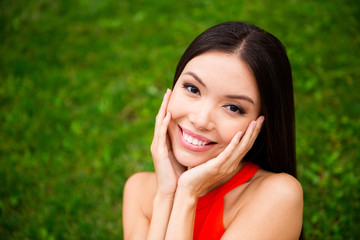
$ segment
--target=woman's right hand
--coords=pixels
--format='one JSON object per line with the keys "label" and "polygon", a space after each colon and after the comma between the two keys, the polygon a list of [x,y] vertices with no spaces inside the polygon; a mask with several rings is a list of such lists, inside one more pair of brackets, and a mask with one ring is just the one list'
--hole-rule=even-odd
{"label": "woman's right hand", "polygon": [[162,104],[156,117],[156,121],[155,125],[154,136],[151,146],[151,151],[153,159],[156,174],[157,178],[157,186],[158,184],[157,193],[162,197],[170,197],[172,198],[176,190],[178,178],[185,171],[185,167],[179,164],[175,157],[171,148],[170,140],[167,131],[171,118],[170,112],[167,112],[167,108],[170,98],[171,94],[171,90],[168,89],[164,96]]}

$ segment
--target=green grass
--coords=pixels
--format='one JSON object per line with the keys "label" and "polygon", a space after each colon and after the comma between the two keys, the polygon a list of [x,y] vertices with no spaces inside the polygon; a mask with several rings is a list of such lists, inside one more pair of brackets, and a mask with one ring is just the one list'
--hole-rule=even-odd
{"label": "green grass", "polygon": [[193,38],[210,26],[227,20],[242,20],[257,24],[280,38],[287,48],[293,68],[295,91],[297,130],[297,151],[299,170],[299,179],[303,185],[305,201],[304,220],[305,232],[308,239],[359,239],[360,205],[359,181],[360,169],[357,162],[360,158],[359,142],[360,122],[360,69],[360,41],[359,28],[360,5],[355,0],[323,1],[189,1],[136,1],[114,0],[50,1],[2,0],[0,4],[0,221],[0,239],[122,239],[121,207],[123,186],[126,179],[136,171],[152,170],[152,162],[149,150],[153,132],[154,119],[163,94],[171,84],[176,64],[182,53]]}

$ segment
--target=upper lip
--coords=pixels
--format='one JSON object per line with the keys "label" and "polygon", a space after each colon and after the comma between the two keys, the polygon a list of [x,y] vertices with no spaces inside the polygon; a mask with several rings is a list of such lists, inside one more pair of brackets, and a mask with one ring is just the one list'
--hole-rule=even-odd
{"label": "upper lip", "polygon": [[182,131],[186,133],[186,134],[191,136],[201,141],[208,143],[213,143],[215,142],[210,139],[198,134],[191,131],[180,126],[179,126]]}

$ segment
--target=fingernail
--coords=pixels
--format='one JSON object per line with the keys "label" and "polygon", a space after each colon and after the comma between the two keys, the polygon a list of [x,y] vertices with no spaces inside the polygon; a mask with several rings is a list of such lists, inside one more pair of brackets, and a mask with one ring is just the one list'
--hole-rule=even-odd
{"label": "fingernail", "polygon": [[252,126],[253,129],[256,127],[257,123],[256,121],[253,121]]}
{"label": "fingernail", "polygon": [[169,93],[169,90],[168,88],[164,95],[164,99]]}
{"label": "fingernail", "polygon": [[242,134],[242,131],[241,131],[239,132],[238,132],[236,136],[237,140],[237,141],[241,141],[240,140]]}
{"label": "fingernail", "polygon": [[263,124],[264,120],[264,119],[263,115],[260,120],[260,124]]}

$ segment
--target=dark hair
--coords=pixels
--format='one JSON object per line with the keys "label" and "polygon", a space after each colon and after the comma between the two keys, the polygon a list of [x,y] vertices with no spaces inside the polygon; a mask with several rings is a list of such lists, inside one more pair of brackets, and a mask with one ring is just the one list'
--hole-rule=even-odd
{"label": "dark hair", "polygon": [[174,79],[173,86],[175,86],[176,82],[187,63],[195,57],[205,52],[213,50],[235,54],[248,64],[256,80],[260,95],[261,101],[261,114],[265,116],[263,128],[254,145],[251,151],[247,154],[246,159],[256,163],[264,169],[274,172],[285,172],[296,177],[295,133],[294,104],[291,68],[283,45],[276,37],[255,26],[240,22],[227,22],[215,26],[208,29],[197,37],[188,47],[181,58],[177,66]]}
{"label": "dark hair", "polygon": [[[246,161],[251,161],[257,164],[262,168],[275,173],[284,172],[296,177],[296,159],[294,106],[292,76],[290,63],[284,46],[276,37],[256,26],[241,22],[227,22],[211,27],[197,37],[188,47],[181,58],[177,66],[174,78],[173,87],[174,87],[180,75],[188,62],[195,57],[207,51],[220,51],[228,53],[235,54],[248,64],[256,80],[260,95],[261,101],[261,113],[265,118],[263,127],[252,148],[245,157]],[[302,233],[300,238],[303,239]]]}

